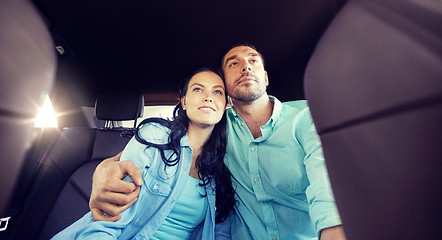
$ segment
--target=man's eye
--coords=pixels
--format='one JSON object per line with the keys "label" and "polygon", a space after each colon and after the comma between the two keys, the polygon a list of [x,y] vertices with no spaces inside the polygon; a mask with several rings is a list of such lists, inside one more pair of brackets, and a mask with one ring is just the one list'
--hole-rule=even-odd
{"label": "man's eye", "polygon": [[258,61],[255,59],[251,59],[250,62],[252,63],[256,63]]}
{"label": "man's eye", "polygon": [[233,67],[238,65],[238,63],[236,62],[232,62],[229,66],[229,67]]}

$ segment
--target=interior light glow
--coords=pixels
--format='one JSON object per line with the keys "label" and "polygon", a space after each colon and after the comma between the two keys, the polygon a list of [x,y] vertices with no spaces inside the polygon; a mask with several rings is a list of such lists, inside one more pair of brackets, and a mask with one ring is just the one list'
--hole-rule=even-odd
{"label": "interior light glow", "polygon": [[42,108],[41,108],[39,113],[36,118],[35,121],[34,127],[37,128],[42,128],[53,127],[57,128],[58,127],[58,123],[56,119],[56,115],[53,108],[52,104],[48,95],[46,95]]}

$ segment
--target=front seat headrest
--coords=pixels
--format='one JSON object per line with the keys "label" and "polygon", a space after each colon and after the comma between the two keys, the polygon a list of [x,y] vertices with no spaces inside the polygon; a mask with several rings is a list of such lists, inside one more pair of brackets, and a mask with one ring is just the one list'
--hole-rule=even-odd
{"label": "front seat headrest", "polygon": [[95,104],[95,109],[96,117],[101,120],[120,121],[135,120],[138,118],[143,116],[144,104],[144,98],[142,94],[138,92],[130,91],[109,91],[101,94],[98,97]]}

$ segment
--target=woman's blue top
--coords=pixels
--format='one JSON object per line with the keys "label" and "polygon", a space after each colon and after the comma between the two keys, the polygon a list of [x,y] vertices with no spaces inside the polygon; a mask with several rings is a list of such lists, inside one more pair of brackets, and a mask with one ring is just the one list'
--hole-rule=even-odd
{"label": "woman's blue top", "polygon": [[179,240],[188,239],[193,231],[204,219],[207,207],[208,207],[207,197],[203,197],[205,194],[205,190],[199,185],[201,181],[189,176],[184,189],[175,206],[157,231],[151,239],[152,240],[159,240],[163,239],[172,240]]}

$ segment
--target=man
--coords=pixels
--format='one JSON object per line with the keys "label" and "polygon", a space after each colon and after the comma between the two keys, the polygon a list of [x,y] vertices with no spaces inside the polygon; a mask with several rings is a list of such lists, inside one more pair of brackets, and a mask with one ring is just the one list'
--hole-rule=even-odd
{"label": "man", "polygon": [[[231,233],[233,239],[313,239],[319,235],[321,240],[332,239],[345,239],[331,190],[319,140],[305,101],[281,103],[276,98],[267,96],[266,88],[269,82],[262,55],[251,45],[237,45],[227,50],[222,56],[220,66],[226,82],[226,89],[234,106],[226,111],[228,122],[228,142],[225,163],[231,172],[238,204],[232,217]],[[116,220],[119,213],[131,205],[136,199],[138,191],[134,184],[142,185],[138,179],[132,185],[118,181],[127,173],[137,179],[139,178],[139,170],[135,170],[130,162],[118,162],[107,160],[98,167],[94,176],[94,184],[90,207],[96,220]],[[101,214],[101,210],[111,215],[110,217]],[[113,192],[124,192],[129,194],[119,194]],[[115,207],[111,202],[120,205]]]}

